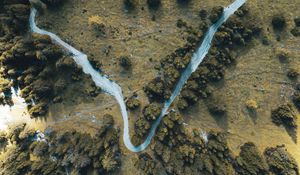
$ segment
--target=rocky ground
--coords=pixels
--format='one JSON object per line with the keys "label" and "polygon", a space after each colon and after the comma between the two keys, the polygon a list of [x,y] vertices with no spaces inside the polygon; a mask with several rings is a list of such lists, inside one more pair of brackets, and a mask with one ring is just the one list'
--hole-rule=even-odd
{"label": "rocky ground", "polygon": [[[29,2],[25,0],[7,1],[0,1],[1,19],[0,34],[2,79],[0,83],[1,103],[11,105],[10,94],[10,86],[19,86],[28,106],[29,114],[46,124],[39,128],[43,131],[48,126],[47,143],[31,140],[35,132],[25,131],[23,127],[11,130],[13,134],[0,134],[0,146],[6,150],[1,156],[2,174],[54,174],[63,174],[67,171],[76,174],[108,173],[127,174],[134,171],[138,174],[293,174],[299,174],[300,148],[297,140],[299,119],[299,84],[298,77],[300,66],[298,50],[300,41],[299,2],[293,1],[250,1],[224,24],[214,38],[213,45],[203,63],[191,77],[173,106],[176,112],[172,112],[164,118],[150,147],[142,153],[131,153],[124,147],[122,139],[122,119],[117,105],[113,98],[101,92],[72,60],[70,56],[50,41],[48,37],[29,33],[28,28]],[[214,1],[204,2],[191,0],[165,1],[147,0],[149,1],[128,0],[115,2],[103,1],[60,0],[55,1],[45,0],[46,8],[35,0],[35,6],[45,11],[37,18],[40,27],[55,33],[73,46],[88,54],[90,60],[95,68],[99,69],[122,87],[130,114],[132,137],[135,143],[140,143],[160,111],[162,102],[168,98],[175,84],[208,27],[221,15],[222,7],[232,3],[228,1]],[[208,131],[208,142],[202,137],[204,131]],[[63,135],[67,141],[60,141]],[[51,162],[51,156],[57,159]]]}

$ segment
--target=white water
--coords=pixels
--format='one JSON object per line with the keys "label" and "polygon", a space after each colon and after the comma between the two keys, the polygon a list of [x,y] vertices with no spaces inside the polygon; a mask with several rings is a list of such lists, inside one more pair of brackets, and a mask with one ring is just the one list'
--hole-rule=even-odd
{"label": "white water", "polygon": [[152,139],[155,134],[157,128],[162,119],[167,113],[170,106],[174,100],[179,94],[182,88],[191,74],[195,71],[206,55],[211,45],[212,40],[214,35],[219,27],[240,7],[247,1],[245,0],[237,0],[225,9],[221,18],[217,22],[210,27],[205,36],[201,45],[198,49],[196,53],[194,53],[190,63],[189,64],[182,74],[170,98],[165,102],[161,113],[158,119],[154,122],[148,135],[144,142],[138,146],[134,146],[131,141],[129,134],[128,115],[123,97],[122,91],[119,85],[112,81],[107,78],[106,76],[102,75],[93,68],[88,60],[86,55],[63,41],[56,35],[50,32],[41,29],[37,27],[35,21],[35,17],[37,12],[36,9],[32,8],[30,16],[30,27],[33,32],[50,36],[53,41],[54,42],[62,46],[66,50],[72,54],[72,57],[76,63],[82,67],[84,73],[91,75],[92,79],[98,87],[100,87],[107,93],[115,97],[120,107],[120,110],[123,118],[124,126],[123,137],[124,143],[127,148],[133,152],[139,152],[144,150],[150,143]]}

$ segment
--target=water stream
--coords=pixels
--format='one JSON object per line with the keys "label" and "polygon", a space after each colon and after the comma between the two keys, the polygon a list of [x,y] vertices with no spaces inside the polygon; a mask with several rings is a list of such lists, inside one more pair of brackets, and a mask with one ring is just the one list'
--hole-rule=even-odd
{"label": "water stream", "polygon": [[192,73],[196,70],[199,65],[203,60],[211,46],[211,43],[215,33],[222,24],[239,8],[247,1],[245,0],[235,0],[231,5],[225,8],[223,14],[218,21],[209,28],[203,40],[201,45],[193,55],[191,60],[189,64],[182,74],[171,96],[164,104],[164,106],[158,119],[154,122],[148,135],[144,142],[138,146],[134,146],[130,140],[128,120],[128,114],[126,108],[125,102],[123,96],[121,87],[113,81],[109,80],[107,76],[101,74],[93,68],[87,58],[87,55],[81,52],[73,47],[62,40],[56,35],[48,31],[38,28],[35,21],[37,10],[33,8],[31,10],[30,19],[29,21],[32,32],[50,36],[53,42],[58,44],[71,54],[75,62],[82,67],[84,73],[91,75],[93,81],[95,82],[96,86],[101,87],[102,90],[111,95],[115,98],[119,105],[120,109],[123,119],[124,124],[123,135],[124,144],[130,151],[135,152],[139,152],[144,150],[150,143],[162,118],[166,115],[169,108],[174,100],[179,94],[184,85]]}

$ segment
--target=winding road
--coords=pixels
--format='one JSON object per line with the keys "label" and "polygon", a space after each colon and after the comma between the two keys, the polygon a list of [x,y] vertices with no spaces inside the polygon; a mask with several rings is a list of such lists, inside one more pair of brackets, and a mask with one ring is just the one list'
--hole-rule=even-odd
{"label": "winding road", "polygon": [[92,79],[97,86],[107,93],[111,95],[115,98],[119,105],[123,119],[124,124],[123,135],[124,144],[130,151],[135,152],[139,152],[145,150],[150,143],[152,139],[155,134],[156,130],[162,119],[166,115],[169,108],[174,100],[180,93],[184,85],[190,76],[198,67],[210,49],[212,40],[219,27],[239,8],[247,1],[245,0],[235,0],[232,4],[225,8],[222,15],[218,21],[209,28],[201,44],[201,45],[193,55],[191,60],[189,64],[182,74],[171,96],[164,104],[164,106],[158,119],[154,122],[148,135],[144,142],[138,146],[134,146],[130,140],[128,120],[128,114],[126,108],[125,102],[123,96],[121,87],[116,83],[108,79],[107,76],[101,74],[93,68],[87,58],[87,55],[81,52],[73,47],[62,40],[56,35],[48,31],[38,28],[35,22],[35,18],[37,13],[36,9],[32,8],[29,21],[31,31],[37,33],[50,36],[53,42],[58,44],[64,48],[68,52],[72,54],[72,57],[76,63],[82,67],[84,73],[91,75]]}

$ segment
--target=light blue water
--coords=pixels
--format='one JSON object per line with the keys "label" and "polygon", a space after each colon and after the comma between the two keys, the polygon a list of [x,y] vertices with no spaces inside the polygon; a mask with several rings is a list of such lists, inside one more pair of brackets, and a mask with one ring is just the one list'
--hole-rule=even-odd
{"label": "light blue water", "polygon": [[82,67],[84,73],[91,75],[93,81],[95,82],[96,86],[101,87],[102,90],[111,95],[115,98],[119,105],[123,120],[124,123],[123,136],[124,143],[127,148],[133,152],[139,152],[144,150],[150,144],[152,139],[155,134],[156,130],[162,119],[166,115],[169,108],[174,100],[179,94],[184,85],[193,72],[196,70],[199,65],[203,60],[211,46],[211,43],[215,33],[222,24],[239,8],[247,1],[245,0],[235,0],[231,5],[225,8],[223,14],[219,20],[209,28],[203,40],[201,45],[193,55],[192,59],[187,67],[183,72],[170,98],[166,101],[159,117],[153,124],[146,139],[142,144],[138,146],[134,146],[131,141],[129,135],[128,114],[126,108],[125,102],[123,97],[122,90],[120,86],[114,82],[108,79],[107,76],[101,74],[93,68],[87,58],[87,55],[79,51],[65,42],[61,40],[58,36],[52,33],[39,28],[37,26],[35,22],[35,17],[37,12],[34,8],[31,10],[30,19],[29,21],[31,30],[36,33],[47,35],[51,37],[52,41],[62,46],[64,49],[72,54],[72,57],[76,63]]}

